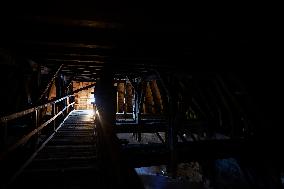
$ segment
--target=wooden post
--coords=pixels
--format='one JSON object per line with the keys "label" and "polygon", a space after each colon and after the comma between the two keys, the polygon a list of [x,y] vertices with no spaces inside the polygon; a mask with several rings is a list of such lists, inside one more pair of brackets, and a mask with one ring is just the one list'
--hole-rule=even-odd
{"label": "wooden post", "polygon": [[120,82],[117,84],[118,98],[118,113],[123,113],[125,110],[124,105],[125,91],[125,87],[124,83]]}
{"label": "wooden post", "polygon": [[[71,96],[70,99],[71,99],[70,103],[76,102],[75,101],[75,96]],[[75,109],[75,105],[72,105],[71,107],[71,111]]]}
{"label": "wooden post", "polygon": [[133,102],[132,104],[133,98],[133,89],[132,85],[128,82],[127,84],[126,82],[126,112],[129,113],[133,113]]}
{"label": "wooden post", "polygon": [[139,111],[138,106],[138,99],[139,101],[138,96],[138,92],[136,91],[134,91],[134,97],[135,101],[134,106],[134,110],[135,122],[138,124]]}
{"label": "wooden post", "polygon": [[177,106],[176,104],[178,99],[177,98],[177,91],[175,91],[175,85],[173,75],[170,79],[169,87],[170,91],[169,106],[168,112],[169,110],[169,115],[168,134],[168,145],[170,153],[170,161],[168,167],[168,172],[170,172],[173,178],[175,178],[177,174],[177,153],[176,149],[177,143],[177,128],[176,130],[177,122],[177,114],[178,114],[177,110]]}
{"label": "wooden post", "polygon": [[137,135],[138,137],[138,141],[141,142],[141,137],[142,139],[141,132],[141,115],[142,111],[144,114],[144,108],[143,106],[145,102],[144,103],[144,98],[146,94],[147,84],[147,83],[143,81],[144,82],[141,82],[139,102],[139,109],[138,124],[138,131]]}
{"label": "wooden post", "polygon": [[113,126],[115,122],[115,112],[116,114],[115,106],[116,100],[115,96],[117,91],[113,84],[113,78],[112,67],[108,67],[106,66],[103,72],[103,77],[100,79],[97,91],[96,92],[98,98],[96,98],[98,103],[99,119],[95,120],[100,120],[100,124],[98,124],[99,129],[98,134],[104,135],[101,138],[102,146],[103,148],[99,154],[103,158],[101,163],[108,174],[106,176],[113,181],[109,183],[111,186],[107,188],[113,188],[114,186],[117,188],[143,188],[140,180],[133,168],[130,167],[129,168],[125,158],[121,155],[121,151],[119,139],[117,138],[113,129]]}
{"label": "wooden post", "polygon": [[168,170],[172,175],[173,179],[174,178],[176,177],[177,165],[177,156],[176,152],[177,138],[175,126],[175,116],[173,113],[173,102],[170,102],[170,110],[171,108],[169,121],[168,134],[168,145],[170,153],[170,161],[168,166]]}
{"label": "wooden post", "polygon": [[1,126],[1,131],[3,131],[3,134],[1,136],[1,148],[2,150],[6,149],[7,145],[8,133],[7,128],[8,130],[7,125],[7,121],[5,121],[1,123],[0,128]]}
{"label": "wooden post", "polygon": [[[37,133],[32,137],[31,142],[31,149],[32,151],[35,150],[38,144],[39,137],[39,133]],[[33,125],[34,123],[33,128],[37,129],[39,125],[39,109],[36,109],[33,116],[33,121],[34,119]]]}
{"label": "wooden post", "polygon": [[31,95],[32,102],[33,104],[37,103],[40,95],[39,89],[40,85],[40,80],[41,68],[40,64],[34,62],[30,60],[28,61],[30,62],[32,66],[32,71],[33,69],[31,76],[32,81],[30,82],[32,82]]}

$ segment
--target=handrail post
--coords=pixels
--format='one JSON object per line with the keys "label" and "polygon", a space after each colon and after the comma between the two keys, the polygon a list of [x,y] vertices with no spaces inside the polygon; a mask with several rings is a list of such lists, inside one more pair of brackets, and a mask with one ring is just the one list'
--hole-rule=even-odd
{"label": "handrail post", "polygon": [[68,96],[65,100],[65,107],[67,107],[65,111],[65,116],[69,115],[68,114],[68,104],[69,98]]}
{"label": "handrail post", "polygon": [[[74,96],[70,96],[71,100],[71,103],[75,102],[75,97]],[[71,108],[71,111],[75,110],[74,109],[74,103]]]}
{"label": "handrail post", "polygon": [[[57,114],[56,111],[56,103],[52,103],[52,117],[53,117]],[[53,120],[53,129],[55,132],[56,128],[56,120]]]}
{"label": "handrail post", "polygon": [[66,108],[67,106],[66,111],[66,115],[70,114],[69,113],[69,108],[70,110],[69,106],[70,102],[69,103],[70,99],[70,97],[69,95],[67,99],[66,97]]}
{"label": "handrail post", "polygon": [[[33,114],[34,118],[34,123],[33,121],[34,126],[32,126],[36,129],[38,128],[39,122],[39,118],[38,120],[39,116],[39,110],[37,107],[35,110],[34,116]],[[37,132],[33,137],[32,141],[31,141],[32,143],[31,144],[32,150],[36,149],[38,143],[38,139],[39,133]]]}

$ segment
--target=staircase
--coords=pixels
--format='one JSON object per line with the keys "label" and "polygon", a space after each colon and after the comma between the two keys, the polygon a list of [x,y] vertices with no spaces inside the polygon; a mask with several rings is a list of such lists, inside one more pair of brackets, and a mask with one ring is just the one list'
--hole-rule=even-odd
{"label": "staircase", "polygon": [[100,188],[104,188],[103,175],[100,169],[100,164],[97,156],[96,139],[96,130],[93,116],[89,110],[76,110],[71,112],[67,118],[51,139],[47,142],[43,148],[35,154],[34,158],[23,169],[8,188],[55,188],[86,188],[94,185]]}

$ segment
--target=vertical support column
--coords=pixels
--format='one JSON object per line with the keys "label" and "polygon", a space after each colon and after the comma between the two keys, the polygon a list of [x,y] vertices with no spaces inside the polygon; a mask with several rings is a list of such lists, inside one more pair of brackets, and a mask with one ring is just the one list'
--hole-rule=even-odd
{"label": "vertical support column", "polygon": [[[40,121],[39,118],[40,120],[40,109],[36,109],[35,114],[36,112],[35,119],[35,128],[38,129]],[[36,147],[39,141],[40,133],[41,132],[37,132],[36,136],[35,134],[36,138],[35,141],[36,143]]]}
{"label": "vertical support column", "polygon": [[126,112],[128,113],[132,113],[133,111],[133,102],[132,104],[133,98],[133,89],[132,85],[128,82],[127,84],[126,82]]}
{"label": "vertical support column", "polygon": [[[102,78],[97,82],[96,99],[96,103],[98,112],[96,120],[96,129],[98,136],[98,152],[100,164],[104,166],[104,171],[105,176],[110,178],[114,181],[113,175],[111,173],[114,173],[115,169],[116,168],[109,164],[108,159],[113,159],[112,154],[116,152],[111,151],[110,147],[112,146],[113,139],[111,139],[112,135],[111,134],[113,124],[115,120],[115,116],[116,112],[115,107],[115,99],[116,101],[115,94],[118,89],[112,88],[112,81],[113,79],[111,74],[105,71]],[[108,184],[113,185],[113,182]],[[109,171],[113,168],[112,172]],[[113,91],[114,95],[111,95]]]}
{"label": "vertical support column", "polygon": [[120,82],[117,84],[118,98],[118,113],[123,113],[125,111],[124,104],[124,98],[125,90],[124,83]]}
{"label": "vertical support column", "polygon": [[96,93],[96,101],[98,106],[98,110],[100,111],[101,116],[104,116],[103,120],[108,122],[111,125],[115,123],[115,119],[116,111],[115,109],[116,105],[116,97],[115,99],[117,89],[115,87],[113,81],[113,76],[111,72],[111,68],[105,67],[104,73],[103,75],[98,82]]}
{"label": "vertical support column", "polygon": [[[71,100],[70,103],[76,102],[75,101],[75,96],[71,96],[70,99]],[[72,112],[75,108],[75,104],[71,106],[71,110]]]}
{"label": "vertical support column", "polygon": [[31,85],[31,94],[32,92],[31,97],[32,103],[34,103],[35,104],[38,100],[40,96],[40,91],[39,93],[40,85],[41,68],[40,64],[34,62],[30,60],[29,61],[29,62],[32,68],[31,83],[32,87]]}
{"label": "vertical support column", "polygon": [[2,132],[0,133],[2,133],[0,137],[1,137],[1,143],[0,145],[2,146],[0,146],[2,150],[6,149],[7,145],[8,133],[8,128],[7,121],[4,121],[0,123],[1,130]]}
{"label": "vertical support column", "polygon": [[58,75],[58,78],[57,76],[55,80],[56,90],[56,97],[59,98],[63,96],[62,91],[62,86],[61,75]]}
{"label": "vertical support column", "polygon": [[134,95],[135,99],[135,106],[134,104],[135,108],[135,120],[138,125],[139,121],[138,123],[139,119],[139,116],[140,118],[139,111],[139,92],[137,91],[135,91],[135,97]]}
{"label": "vertical support column", "polygon": [[[64,78],[62,74],[59,74],[57,78],[56,79],[56,96],[57,98],[61,98],[65,96],[64,82]],[[56,107],[57,107],[57,112],[59,112],[65,108],[66,104],[66,99],[63,100],[59,102],[58,103]],[[67,112],[63,111],[61,115],[58,118],[58,122],[64,121],[63,120],[66,114],[65,113]]]}
{"label": "vertical support column", "polygon": [[[68,94],[72,94],[73,92],[73,81],[71,81],[69,85],[68,92]],[[67,99],[69,99],[69,104],[74,102],[75,100],[75,96],[71,96]],[[75,106],[76,105],[73,105],[69,107],[69,112],[73,111]]]}
{"label": "vertical support column", "polygon": [[172,99],[171,98],[170,107],[170,116],[169,120],[168,135],[168,145],[170,153],[170,161],[168,166],[168,170],[172,175],[174,177],[176,176],[177,166],[177,155],[176,150],[177,138],[175,126],[175,116],[173,112],[174,112]]}
{"label": "vertical support column", "polygon": [[140,82],[140,86],[139,89],[140,93],[138,103],[139,101],[139,109],[138,124],[138,129],[137,138],[140,143],[142,137],[141,134],[141,115],[143,111],[143,114],[145,109],[144,106],[144,99],[146,92],[146,87],[147,85],[145,81],[141,81],[143,82]]}
{"label": "vertical support column", "polygon": [[[56,97],[59,98],[63,97],[64,96],[64,92],[63,89],[64,91],[63,85],[62,76],[60,73],[56,79],[55,78],[56,90]],[[64,102],[65,100],[58,102],[57,109],[58,107],[58,111],[57,112],[61,111],[64,107]]]}
{"label": "vertical support column", "polygon": [[115,119],[116,89],[113,85],[113,74],[112,72],[113,66],[107,65],[109,66],[105,66],[105,70],[102,75],[98,89],[96,93],[98,96],[98,105],[100,118],[98,119],[100,124],[99,124],[101,132],[97,134],[103,135],[100,147],[101,150],[99,154],[101,157],[100,159],[102,160],[101,164],[106,172],[104,176],[108,177],[112,182],[109,182],[109,188],[143,188],[142,184],[133,169],[127,166],[127,163],[125,159],[121,154],[120,142],[119,141],[115,134],[116,134],[113,129],[113,124],[115,123]]}
{"label": "vertical support column", "polygon": [[169,114],[168,134],[168,146],[170,153],[170,161],[168,167],[168,172],[170,172],[173,178],[175,178],[177,174],[177,153],[176,149],[177,143],[177,118],[178,117],[177,114],[178,114],[176,104],[178,99],[177,98],[177,91],[175,91],[175,82],[173,76],[171,76],[169,84],[170,95],[169,98],[169,110],[168,108]]}

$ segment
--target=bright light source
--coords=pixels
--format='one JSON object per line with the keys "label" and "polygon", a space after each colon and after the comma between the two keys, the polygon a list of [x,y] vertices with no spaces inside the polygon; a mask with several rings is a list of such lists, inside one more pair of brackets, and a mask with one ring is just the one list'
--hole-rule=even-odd
{"label": "bright light source", "polygon": [[94,114],[94,110],[87,110],[88,115],[93,116],[94,116],[95,112]]}
{"label": "bright light source", "polygon": [[96,103],[95,102],[95,98],[90,98],[91,105],[92,104]]}

